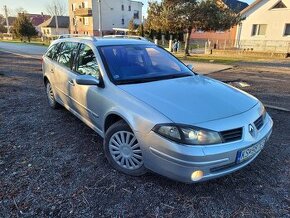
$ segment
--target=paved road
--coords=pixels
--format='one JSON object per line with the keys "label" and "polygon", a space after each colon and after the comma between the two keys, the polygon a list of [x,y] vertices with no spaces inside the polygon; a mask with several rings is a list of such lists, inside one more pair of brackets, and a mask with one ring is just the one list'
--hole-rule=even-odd
{"label": "paved road", "polygon": [[0,42],[0,50],[4,51],[8,51],[11,52],[29,56],[36,58],[41,58],[41,57],[45,52],[47,49],[47,47],[39,45],[32,45],[21,43],[14,43]]}
{"label": "paved road", "polygon": [[[54,110],[50,109],[47,103],[39,62],[34,60],[0,52],[0,188],[0,217],[245,217],[289,217],[290,201],[290,184],[289,177],[290,155],[289,136],[290,114],[282,111],[267,109],[274,121],[274,127],[272,137],[256,160],[244,169],[222,178],[198,184],[190,185],[175,182],[151,173],[141,177],[130,177],[113,170],[107,162],[102,151],[102,139],[73,115],[64,109]],[[290,103],[289,99],[290,89],[286,82],[290,80],[290,75],[257,71],[250,71],[236,68],[228,71],[211,74],[211,76],[225,81],[244,79],[251,85],[244,90],[256,95],[265,102],[282,102],[284,107],[289,107]]]}
{"label": "paved road", "polygon": [[[4,51],[8,51],[14,53],[15,53],[26,56],[27,57],[31,57],[40,59],[47,49],[47,47],[43,46],[33,45],[18,43],[14,43],[0,42],[0,50]],[[208,74],[219,71],[231,68],[233,67],[229,65],[218,64],[206,63],[199,63],[195,62],[185,61],[186,64],[191,64],[194,66],[194,70],[198,73],[203,74]]]}

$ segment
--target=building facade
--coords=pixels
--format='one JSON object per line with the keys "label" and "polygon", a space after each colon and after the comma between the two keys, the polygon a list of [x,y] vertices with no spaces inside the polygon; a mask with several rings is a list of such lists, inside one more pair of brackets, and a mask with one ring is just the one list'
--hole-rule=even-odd
{"label": "building facade", "polygon": [[[220,49],[233,48],[235,45],[237,26],[235,26],[231,28],[231,29],[223,31],[193,31],[191,35],[191,39],[197,44],[202,47],[203,45],[204,47],[205,42],[210,42],[212,48]],[[248,6],[248,4],[242,1],[236,0],[216,0],[218,4],[224,7],[228,7],[236,13],[238,13],[244,9]]]}
{"label": "building facade", "polygon": [[242,16],[245,18],[238,27],[236,38],[236,47],[243,49],[257,51],[269,52],[284,53],[290,53],[290,0],[256,0],[255,2],[241,12]]}
{"label": "building facade", "polygon": [[[143,3],[138,1],[126,0],[69,0],[69,6],[70,28],[70,33],[75,34],[95,35],[97,36],[100,34],[99,29],[101,29],[103,34],[109,34],[114,32],[114,30],[122,30],[127,28],[130,20],[134,18],[134,23],[139,24],[142,22],[142,11]],[[99,22],[99,10],[101,17],[101,22]],[[99,23],[101,23],[101,28],[100,28]]]}
{"label": "building facade", "polygon": [[[57,18],[56,20],[56,16],[54,16],[52,17],[38,26],[38,27],[40,30],[42,36],[47,37],[51,37],[65,34],[69,34],[69,17],[65,16],[57,16]],[[58,27],[56,26],[56,22],[58,23]]]}

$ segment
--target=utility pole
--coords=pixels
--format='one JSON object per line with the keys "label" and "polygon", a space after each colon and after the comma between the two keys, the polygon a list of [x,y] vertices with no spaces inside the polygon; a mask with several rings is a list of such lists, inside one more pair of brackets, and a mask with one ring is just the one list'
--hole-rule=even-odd
{"label": "utility pole", "polygon": [[101,0],[98,0],[98,5],[99,19],[98,18],[99,22],[99,36],[102,37],[102,21],[101,17],[102,19],[101,14]]}
{"label": "utility pole", "polygon": [[55,10],[55,16],[56,30],[56,35],[58,35],[59,26],[58,25],[58,17],[57,6],[56,5],[54,6]]}
{"label": "utility pole", "polygon": [[8,6],[4,5],[4,10],[6,19],[7,33],[8,34],[10,34],[10,29],[8,17],[8,12],[7,7]]}

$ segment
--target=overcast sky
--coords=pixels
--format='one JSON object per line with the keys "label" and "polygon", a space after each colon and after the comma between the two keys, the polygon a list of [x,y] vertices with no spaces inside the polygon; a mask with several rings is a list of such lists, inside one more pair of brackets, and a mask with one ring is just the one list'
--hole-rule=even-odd
{"label": "overcast sky", "polygon": [[[0,0],[0,13],[3,14],[3,9],[4,5],[8,5],[7,6],[12,12],[13,13],[14,12],[16,8],[20,8],[21,7],[23,8],[30,13],[39,13],[44,12],[45,14],[46,10],[45,9],[47,4],[48,4],[53,1],[51,0]],[[139,0],[142,1],[144,4],[143,13],[145,13],[147,9],[147,6],[148,0]],[[253,2],[255,0],[239,0],[242,1],[246,2],[249,4]],[[59,0],[62,1],[66,4],[68,3],[68,0]]]}

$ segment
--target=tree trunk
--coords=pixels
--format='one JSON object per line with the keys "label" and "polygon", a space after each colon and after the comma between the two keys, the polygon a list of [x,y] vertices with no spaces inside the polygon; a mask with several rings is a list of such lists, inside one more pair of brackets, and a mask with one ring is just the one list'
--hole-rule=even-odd
{"label": "tree trunk", "polygon": [[185,56],[189,56],[190,55],[189,52],[189,48],[190,38],[192,31],[192,27],[191,27],[187,29],[186,37],[185,46]]}

